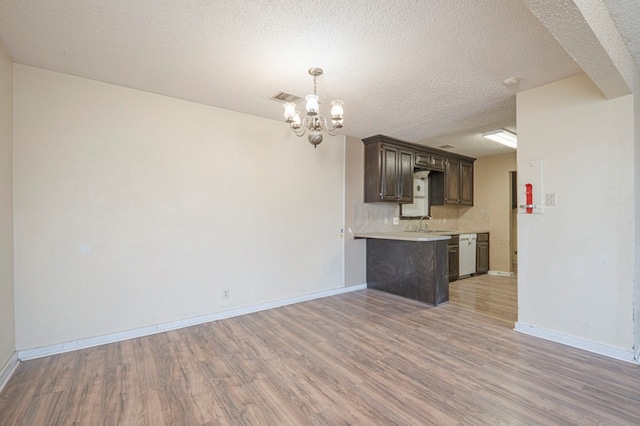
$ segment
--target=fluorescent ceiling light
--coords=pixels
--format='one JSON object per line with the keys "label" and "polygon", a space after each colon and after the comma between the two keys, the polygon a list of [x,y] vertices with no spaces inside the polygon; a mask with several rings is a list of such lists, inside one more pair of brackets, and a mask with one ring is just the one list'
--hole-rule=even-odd
{"label": "fluorescent ceiling light", "polygon": [[481,134],[483,137],[494,141],[515,149],[517,148],[517,135],[504,129],[501,129]]}

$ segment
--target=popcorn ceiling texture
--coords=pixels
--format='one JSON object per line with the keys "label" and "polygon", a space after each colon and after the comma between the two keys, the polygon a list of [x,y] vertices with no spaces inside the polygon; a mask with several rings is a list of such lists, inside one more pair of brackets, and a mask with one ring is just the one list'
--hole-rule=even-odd
{"label": "popcorn ceiling texture", "polygon": [[[318,79],[318,93],[327,106],[330,99],[341,98],[345,101],[345,134],[361,138],[381,133],[412,142],[426,141],[432,146],[440,142],[432,138],[454,135],[452,151],[478,157],[502,153],[510,150],[482,140],[479,133],[501,127],[515,129],[515,93],[577,74],[582,70],[521,1],[505,0],[462,1],[326,0],[316,7],[292,7],[292,2],[231,0],[222,2],[183,1],[70,0],[62,2],[27,2],[20,0],[1,0],[0,5],[0,38],[15,62],[282,121],[282,107],[269,98],[279,91],[304,96],[312,90],[312,80],[306,70],[312,66],[322,67],[326,73]],[[508,77],[519,77],[519,84],[508,88],[501,83]]]}
{"label": "popcorn ceiling texture", "polygon": [[[523,0],[526,5],[549,30],[576,61],[607,98],[611,99],[631,93],[632,81],[632,58],[608,10],[601,1],[590,1],[582,0],[561,2],[545,0]],[[611,6],[617,8],[626,4],[627,0],[609,1]],[[638,18],[640,14],[636,11],[632,16]],[[632,0],[635,4],[635,8],[638,9],[637,0]],[[640,24],[637,20],[636,25]]]}

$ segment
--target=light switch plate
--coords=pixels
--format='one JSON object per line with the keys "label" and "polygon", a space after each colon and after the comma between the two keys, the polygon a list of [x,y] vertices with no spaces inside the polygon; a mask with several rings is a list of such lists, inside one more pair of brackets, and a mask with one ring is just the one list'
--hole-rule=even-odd
{"label": "light switch plate", "polygon": [[393,225],[399,225],[400,221],[399,223],[399,217],[393,217],[392,221]]}
{"label": "light switch plate", "polygon": [[545,205],[548,206],[556,206],[556,193],[546,193],[545,196]]}

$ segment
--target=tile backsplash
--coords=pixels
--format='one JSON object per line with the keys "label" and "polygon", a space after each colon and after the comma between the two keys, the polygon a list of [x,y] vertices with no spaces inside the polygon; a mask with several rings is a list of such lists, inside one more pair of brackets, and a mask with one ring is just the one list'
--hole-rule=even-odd
{"label": "tile backsplash", "polygon": [[392,225],[393,218],[399,216],[399,206],[395,204],[378,204],[370,203],[354,202],[354,232],[389,232],[403,230],[399,225]]}
{"label": "tile backsplash", "polygon": [[[399,225],[393,225],[393,218],[399,216],[399,206],[395,204],[371,203],[354,202],[354,232],[376,232],[415,231],[419,226],[419,219],[407,219],[401,220]],[[476,206],[471,207],[453,206],[431,206],[431,219],[422,221],[431,230],[490,230],[489,212],[487,208]]]}

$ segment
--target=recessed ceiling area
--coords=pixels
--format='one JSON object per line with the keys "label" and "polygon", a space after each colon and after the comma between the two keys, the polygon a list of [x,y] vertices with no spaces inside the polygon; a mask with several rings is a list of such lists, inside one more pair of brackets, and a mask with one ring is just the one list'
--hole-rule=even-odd
{"label": "recessed ceiling area", "polygon": [[[371,0],[327,0],[313,7],[296,7],[285,1],[245,1],[205,2],[197,0],[133,2],[129,1],[71,0],[60,2],[26,2],[19,0],[0,0],[0,39],[16,63],[24,64],[282,121],[282,107],[271,99],[278,91],[303,97],[314,90],[306,72],[311,66],[323,67],[324,73],[318,80],[318,94],[326,109],[331,98],[344,100],[344,134],[360,138],[380,134],[433,146],[456,145],[451,151],[478,157],[513,151],[481,137],[482,132],[503,128],[517,133],[514,94],[583,72],[579,66],[521,0],[485,0],[478,2]],[[507,86],[503,81],[515,77],[518,81]]]}

